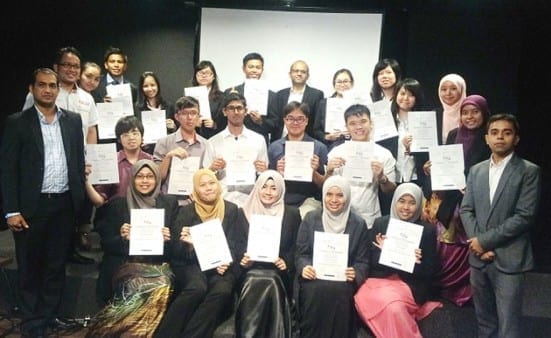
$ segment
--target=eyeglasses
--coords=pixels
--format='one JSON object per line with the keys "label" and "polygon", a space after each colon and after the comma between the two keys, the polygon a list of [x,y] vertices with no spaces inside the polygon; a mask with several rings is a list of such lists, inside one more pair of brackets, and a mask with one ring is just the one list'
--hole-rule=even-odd
{"label": "eyeglasses", "polygon": [[240,112],[244,111],[245,107],[243,106],[226,106],[224,109],[227,111],[236,111]]}
{"label": "eyeglasses", "polygon": [[204,77],[210,77],[214,75],[213,72],[209,71],[200,71],[196,73],[198,74],[197,75]]}
{"label": "eyeglasses", "polygon": [[187,117],[196,117],[199,113],[200,112],[194,110],[192,111],[182,111],[178,112],[179,115]]}
{"label": "eyeglasses", "polygon": [[335,81],[335,84],[340,85],[344,85],[352,83],[352,81],[350,80],[339,80]]}
{"label": "eyeglasses", "polygon": [[144,174],[146,175],[141,174],[137,174],[135,177],[135,179],[140,180],[153,180],[155,179],[155,175],[151,174]]}
{"label": "eyeglasses", "polygon": [[141,132],[139,131],[129,131],[131,132],[126,132],[121,134],[120,136],[123,138],[128,138],[132,137],[137,138],[141,136]]}
{"label": "eyeglasses", "polygon": [[58,65],[63,67],[65,68],[69,68],[77,70],[81,68],[80,64],[63,63],[59,63]]}
{"label": "eyeglasses", "polygon": [[296,123],[301,124],[305,122],[306,121],[306,117],[302,116],[294,117],[290,116],[286,116],[288,117],[285,117],[285,121],[289,123]]}

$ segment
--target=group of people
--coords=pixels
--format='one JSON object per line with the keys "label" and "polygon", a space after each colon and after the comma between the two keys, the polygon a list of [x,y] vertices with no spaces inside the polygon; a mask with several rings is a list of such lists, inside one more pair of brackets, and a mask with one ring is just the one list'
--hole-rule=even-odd
{"label": "group of people", "polygon": [[[403,77],[398,61],[384,58],[374,66],[371,101],[387,103],[399,136],[375,141],[370,107],[352,102],[343,112],[345,130],[326,130],[328,100],[320,90],[308,86],[309,66],[302,59],[291,64],[289,74],[292,86],[269,94],[266,114],[248,109],[244,83],[220,91],[213,63],[201,60],[195,67],[192,85],[208,87],[211,118],[204,120],[198,99],[184,95],[173,104],[162,97],[158,77],[152,72],[143,72],[138,87],[131,85],[136,114],[120,118],[115,127],[119,184],[95,185],[87,180],[95,168],[84,161],[85,146],[99,141],[96,103],[111,101],[105,87],[125,83],[128,58],[119,48],[109,48],[105,55],[103,76],[97,64],[81,64],[81,54],[73,47],[60,48],[52,69],[40,68],[33,73],[23,111],[9,116],[0,152],[3,211],[16,243],[19,300],[23,318],[20,331],[28,337],[43,337],[47,328],[59,324],[59,306],[64,283],[65,263],[70,254],[74,228],[93,217],[94,229],[100,234],[103,257],[98,270],[97,295],[103,306],[89,331],[90,337],[107,336],[210,337],[219,323],[235,310],[236,337],[289,337],[297,330],[301,337],[355,337],[362,322],[378,337],[421,337],[416,321],[428,316],[445,299],[461,307],[473,300],[480,336],[520,337],[521,298],[523,274],[534,266],[528,232],[537,212],[540,190],[540,167],[519,157],[514,151],[521,131],[514,114],[491,114],[485,97],[467,94],[465,79],[454,73],[441,78],[438,90],[441,106],[435,109],[438,144],[462,144],[467,187],[460,190],[433,190],[431,186],[431,162],[427,152],[412,152],[413,139],[408,127],[408,112],[428,110],[421,84],[413,78]],[[423,227],[419,247],[407,254],[416,262],[411,272],[379,263],[390,224],[399,221]],[[134,209],[162,209],[165,213],[160,235],[164,243],[162,255],[130,255],[131,216]],[[220,222],[232,258],[204,271],[200,266],[191,228],[213,221]],[[258,215],[273,217],[281,226],[278,257],[268,262],[256,260],[248,250],[250,228],[258,224]],[[347,265],[338,280],[319,271],[320,232],[345,240]],[[144,126],[139,115],[146,110],[165,110],[167,136],[144,146]],[[287,175],[297,163],[286,151],[299,142],[312,144],[307,179]],[[176,160],[195,160],[191,190],[175,194],[172,173]],[[350,69],[341,69],[333,75],[334,98],[343,98],[355,83]],[[248,53],[242,60],[246,79],[260,79],[265,62],[259,53]],[[369,157],[369,165],[355,169],[351,155],[359,153]]]}

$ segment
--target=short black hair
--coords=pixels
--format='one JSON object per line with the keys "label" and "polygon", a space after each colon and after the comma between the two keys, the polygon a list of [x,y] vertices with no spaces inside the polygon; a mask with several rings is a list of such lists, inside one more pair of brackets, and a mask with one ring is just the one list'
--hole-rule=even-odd
{"label": "short black hair", "polygon": [[309,105],[306,103],[300,103],[296,101],[290,101],[283,109],[283,117],[285,117],[290,113],[295,110],[299,110],[307,117],[305,118],[309,118]]}
{"label": "short black hair", "polygon": [[178,99],[175,104],[176,112],[186,108],[198,108],[199,110],[199,102],[196,98],[189,96],[183,96]]}
{"label": "short black hair", "polygon": [[38,68],[33,71],[32,76],[29,83],[31,85],[34,87],[38,74],[46,74],[53,75],[56,77],[56,81],[58,84],[59,87],[59,82],[58,73],[53,70],[53,69],[45,67],[41,68]]}
{"label": "short black hair", "polygon": [[503,113],[498,114],[490,115],[486,127],[486,131],[488,132],[491,123],[502,120],[510,122],[512,125],[516,136],[520,135],[520,125],[515,115],[511,114]]}
{"label": "short black hair", "polygon": [[126,54],[120,48],[111,46],[109,47],[108,47],[104,54],[104,62],[107,62],[109,57],[114,54],[117,55],[121,55],[124,59],[125,63],[128,63],[128,58]]}
{"label": "short black hair", "polygon": [[123,133],[129,132],[134,129],[137,128],[140,132],[143,138],[144,132],[144,127],[140,119],[133,115],[128,116],[124,116],[119,119],[116,124],[115,129],[115,133],[118,141]]}
{"label": "short black hair", "polygon": [[249,60],[260,60],[264,66],[264,60],[260,53],[252,52],[247,54],[243,57],[243,66],[245,66]]}
{"label": "short black hair", "polygon": [[371,119],[370,112],[369,108],[367,106],[360,104],[355,104],[350,106],[345,110],[344,115],[345,123],[347,122],[349,118],[353,116],[357,116],[366,115]]}
{"label": "short black hair", "polygon": [[55,64],[59,64],[65,54],[69,54],[70,53],[76,55],[79,59],[80,62],[82,60],[82,56],[80,52],[76,48],[71,46],[66,46],[68,47],[63,47],[59,49],[56,53],[55,60]]}
{"label": "short black hair", "polygon": [[233,101],[241,101],[245,108],[246,106],[246,100],[244,96],[239,93],[235,92],[230,92],[229,94],[225,95],[222,106],[222,108],[226,108],[229,103]]}

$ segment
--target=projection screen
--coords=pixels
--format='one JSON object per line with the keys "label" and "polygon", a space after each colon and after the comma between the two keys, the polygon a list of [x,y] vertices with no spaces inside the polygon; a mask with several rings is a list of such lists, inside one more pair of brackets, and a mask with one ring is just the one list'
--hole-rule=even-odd
{"label": "projection screen", "polygon": [[199,35],[199,59],[212,61],[218,73],[219,86],[222,90],[243,82],[242,57],[250,52],[258,52],[264,57],[264,72],[261,78],[268,81],[271,89],[276,91],[290,86],[289,71],[291,63],[299,59],[306,61],[310,69],[309,85],[321,89],[328,96],[333,92],[332,81],[333,74],[340,68],[348,68],[354,76],[356,90],[369,92],[372,84],[372,71],[379,58],[383,13],[348,13],[314,12],[210,8],[206,7],[201,9],[201,15]]}

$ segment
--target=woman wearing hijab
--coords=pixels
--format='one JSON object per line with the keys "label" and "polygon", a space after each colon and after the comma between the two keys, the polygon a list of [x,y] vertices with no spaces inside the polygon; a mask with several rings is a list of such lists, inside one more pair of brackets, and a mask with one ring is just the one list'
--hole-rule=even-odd
{"label": "woman wearing hijab", "polygon": [[462,102],[466,96],[466,83],[463,77],[457,74],[452,73],[444,76],[440,81],[438,89],[438,94],[442,107],[436,110],[438,144],[443,144],[442,142],[447,140],[447,136],[450,130],[457,128],[459,126],[460,114],[460,107]]}
{"label": "woman wearing hijab", "polygon": [[[159,323],[165,311],[169,299],[172,274],[166,262],[170,235],[169,227],[174,225],[178,211],[178,204],[176,199],[170,196],[160,195],[161,178],[158,166],[151,160],[143,159],[138,161],[132,166],[126,196],[116,198],[106,205],[106,214],[95,226],[101,238],[103,257],[99,267],[98,286],[98,298],[109,303],[95,316],[94,325],[89,329],[88,337],[121,336],[127,335],[145,337],[150,337]],[[131,228],[131,209],[164,209],[164,221],[162,232],[165,243],[164,255],[129,256],[129,243]]]}
{"label": "woman wearing hijab", "polygon": [[266,262],[254,261],[246,251],[240,261],[240,265],[247,271],[242,284],[236,311],[235,324],[237,337],[291,337],[291,325],[292,321],[290,307],[292,292],[292,284],[295,271],[294,267],[296,236],[301,220],[299,209],[284,204],[285,186],[284,180],[280,173],[274,170],[265,170],[257,179],[254,187],[242,207],[246,217],[250,225],[255,215],[264,215],[276,217],[281,226],[279,248],[279,257],[273,262]]}
{"label": "woman wearing hijab", "polygon": [[[424,209],[423,218],[436,226],[438,239],[437,244],[438,253],[440,260],[440,265],[434,280],[441,296],[460,306],[465,304],[473,297],[470,282],[470,266],[468,262],[469,251],[466,234],[459,216],[459,208],[464,194],[458,190],[447,190],[445,191],[432,191]],[[486,124],[490,114],[486,99],[479,95],[471,95],[462,101],[460,108],[460,126],[450,131],[447,140],[447,144],[463,144],[465,176],[473,165],[489,158],[491,152],[485,141]],[[430,161],[426,171],[430,175]],[[426,183],[430,186],[430,179]]]}
{"label": "woman wearing hijab", "polygon": [[[391,214],[377,218],[369,236],[371,241],[369,246],[371,267],[369,277],[354,296],[356,307],[361,318],[369,327],[376,337],[394,338],[409,337],[422,337],[418,327],[416,321],[426,317],[436,308],[442,306],[440,302],[427,301],[431,294],[431,282],[437,263],[435,228],[431,225],[420,221],[423,202],[422,190],[416,184],[408,182],[400,185],[395,190],[391,205]],[[411,223],[422,225],[423,229],[420,245],[411,255],[415,255],[416,261],[413,273],[395,269],[378,263],[385,240],[390,219],[395,219]]]}
{"label": "woman wearing hijab", "polygon": [[[368,269],[368,239],[367,226],[363,218],[351,210],[351,192],[349,183],[344,177],[336,175],[328,178],[324,183],[322,191],[323,195],[323,208],[309,212],[301,223],[297,237],[296,262],[298,276],[298,300],[300,333],[301,337],[335,337],[342,338],[357,336],[357,327],[353,296],[357,289],[366,280]],[[318,276],[313,265],[313,253],[315,232],[321,232],[348,235],[348,263],[345,271],[346,281],[339,281],[325,280]]]}
{"label": "woman wearing hijab", "polygon": [[[171,229],[172,247],[170,265],[175,275],[176,289],[176,296],[170,305],[156,333],[156,337],[212,337],[215,329],[233,307],[232,302],[234,284],[239,279],[241,271],[239,262],[245,251],[247,238],[247,224],[244,214],[235,204],[223,199],[221,185],[212,171],[208,169],[200,169],[193,175],[193,182],[192,203],[181,208],[176,223]],[[210,270],[202,271],[195,252],[193,240],[189,228],[214,219],[218,219],[221,223],[232,257],[233,263],[224,263]]]}

